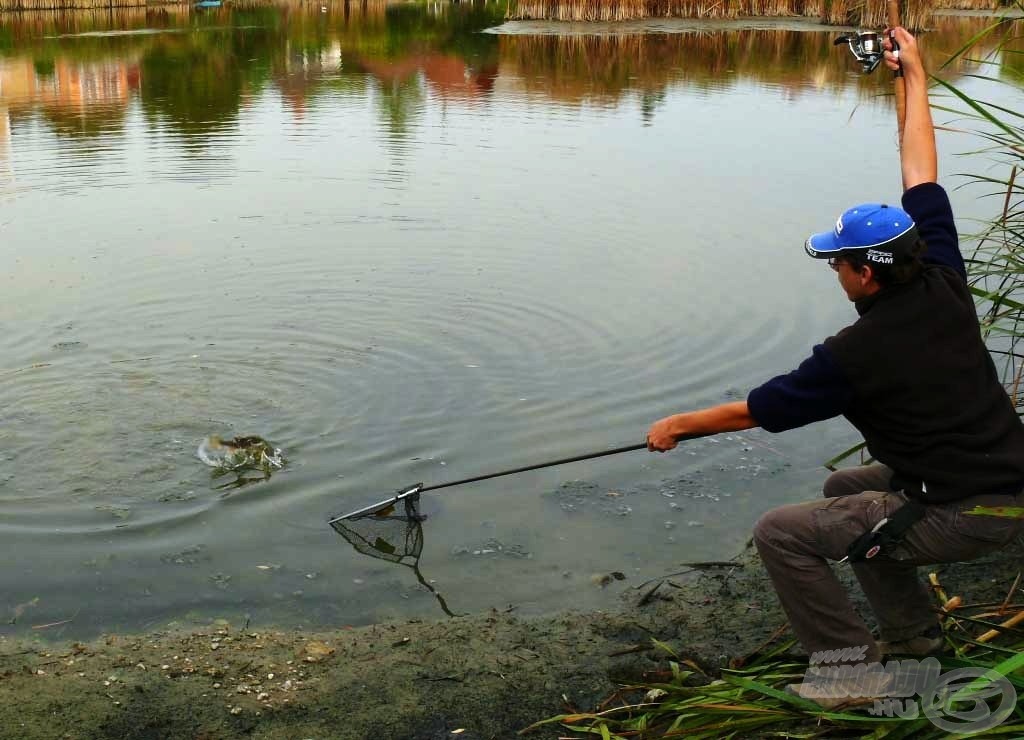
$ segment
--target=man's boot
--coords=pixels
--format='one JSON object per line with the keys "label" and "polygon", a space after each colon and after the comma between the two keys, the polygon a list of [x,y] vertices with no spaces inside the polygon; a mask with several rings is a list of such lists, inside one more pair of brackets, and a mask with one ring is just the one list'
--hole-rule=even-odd
{"label": "man's boot", "polygon": [[944,640],[942,631],[940,626],[936,624],[921,634],[904,640],[896,641],[877,641],[877,645],[882,657],[893,655],[906,655],[918,657],[923,657],[942,654],[944,646]]}

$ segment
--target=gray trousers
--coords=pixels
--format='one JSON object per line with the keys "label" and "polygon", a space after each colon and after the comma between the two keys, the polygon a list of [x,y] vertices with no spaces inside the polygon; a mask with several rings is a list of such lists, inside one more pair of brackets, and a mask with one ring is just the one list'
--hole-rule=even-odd
{"label": "gray trousers", "polygon": [[[783,506],[764,513],[754,527],[754,541],[797,638],[808,653],[866,646],[866,663],[880,658],[875,640],[864,621],[858,616],[827,560],[842,560],[850,543],[905,503],[905,496],[890,489],[891,470],[880,463],[836,471],[825,481],[823,500]],[[880,638],[889,641],[903,640],[918,635],[936,623],[935,602],[924,582],[918,577],[917,566],[970,560],[1002,547],[1024,531],[1024,520],[964,514],[975,506],[1024,506],[1024,492],[1017,495],[980,495],[941,505],[928,505],[926,515],[909,529],[902,542],[890,551],[852,567],[878,622]]]}

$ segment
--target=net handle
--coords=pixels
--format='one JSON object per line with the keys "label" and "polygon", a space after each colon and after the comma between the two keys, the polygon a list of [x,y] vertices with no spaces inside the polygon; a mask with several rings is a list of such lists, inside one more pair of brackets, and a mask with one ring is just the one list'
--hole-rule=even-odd
{"label": "net handle", "polygon": [[[364,515],[380,509],[384,509],[412,495],[417,495],[422,492],[441,489],[494,478],[591,459],[649,448],[646,441],[642,443],[573,456],[472,477],[428,486],[420,484],[403,489],[400,493],[378,503],[341,516],[332,518],[329,523]],[[677,437],[678,442],[710,436],[716,433],[698,433]]]}
{"label": "net handle", "polygon": [[593,453],[588,453],[550,461],[468,478],[424,487],[421,491],[435,490],[509,475],[591,459],[643,449],[647,449],[646,440],[645,443],[615,448]]}
{"label": "net handle", "polygon": [[[445,483],[438,484],[421,488],[421,492],[440,489],[453,486],[545,468],[627,452],[648,449],[648,444],[645,440],[643,443],[599,451],[516,468]],[[684,435],[675,438],[679,442],[711,436],[718,432],[710,432]]]}

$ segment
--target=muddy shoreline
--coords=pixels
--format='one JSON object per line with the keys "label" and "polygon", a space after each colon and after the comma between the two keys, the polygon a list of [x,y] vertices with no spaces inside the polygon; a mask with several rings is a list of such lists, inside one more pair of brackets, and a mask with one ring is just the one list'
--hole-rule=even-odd
{"label": "muddy shoreline", "polygon": [[[650,596],[650,586],[628,589],[617,612],[567,613],[551,617],[523,619],[510,612],[493,612],[438,621],[407,621],[321,632],[264,629],[219,621],[198,629],[110,635],[85,643],[0,640],[0,736],[7,738],[367,738],[406,740],[509,738],[534,721],[571,709],[591,710],[619,684],[665,666],[664,657],[650,648],[650,637],[663,641],[710,672],[759,648],[785,621],[755,552],[749,547],[734,560],[736,566],[702,569],[668,579]],[[1024,549],[1020,542],[1002,552],[973,562],[935,568],[948,592],[972,601],[1002,599],[1020,566]],[[545,728],[528,737],[558,738],[559,728]]]}

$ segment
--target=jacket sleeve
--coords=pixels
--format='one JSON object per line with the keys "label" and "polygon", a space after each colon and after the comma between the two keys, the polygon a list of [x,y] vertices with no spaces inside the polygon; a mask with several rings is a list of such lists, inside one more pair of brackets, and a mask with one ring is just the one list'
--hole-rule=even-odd
{"label": "jacket sleeve", "polygon": [[772,432],[780,432],[844,414],[853,398],[855,392],[829,350],[823,345],[815,345],[812,354],[790,373],[774,377],[750,392],[747,399],[749,411],[760,427]]}
{"label": "jacket sleeve", "polygon": [[902,197],[903,207],[915,221],[920,235],[927,245],[927,250],[922,257],[923,262],[951,267],[966,281],[966,267],[958,245],[958,237],[951,206],[945,190],[937,183],[930,182],[920,184],[907,190]]}

